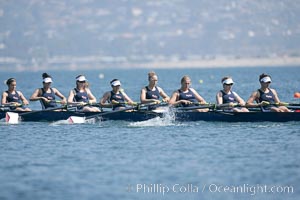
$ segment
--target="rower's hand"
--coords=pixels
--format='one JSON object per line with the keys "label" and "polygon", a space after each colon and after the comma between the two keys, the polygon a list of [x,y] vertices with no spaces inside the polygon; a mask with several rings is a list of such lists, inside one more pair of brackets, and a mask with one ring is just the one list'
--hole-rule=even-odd
{"label": "rower's hand", "polygon": [[168,98],[164,98],[162,101],[166,103],[168,103],[170,99]]}
{"label": "rower's hand", "polygon": [[180,100],[181,103],[187,105],[194,103],[193,102],[186,100]]}
{"label": "rower's hand", "polygon": [[288,103],[282,102],[276,103],[280,106],[288,106]]}
{"label": "rower's hand", "polygon": [[227,105],[232,108],[233,107],[236,105],[235,103],[231,102]]}
{"label": "rower's hand", "polygon": [[266,101],[262,101],[259,105],[264,106],[271,104],[270,103]]}
{"label": "rower's hand", "polygon": [[153,102],[156,104],[160,104],[162,102],[159,100],[154,100]]}
{"label": "rower's hand", "polygon": [[91,100],[89,100],[87,104],[90,105],[96,104],[95,103],[95,102]]}
{"label": "rower's hand", "polygon": [[42,101],[47,104],[50,103],[50,100],[46,99],[48,98],[42,97],[41,96]]}
{"label": "rower's hand", "polygon": [[80,107],[81,106],[84,106],[88,104],[84,102],[79,102]]}
{"label": "rower's hand", "polygon": [[60,104],[64,105],[68,103],[67,102],[66,100],[62,100],[61,99]]}
{"label": "rower's hand", "polygon": [[11,106],[17,107],[21,107],[19,106],[23,105],[17,102],[13,102],[12,104],[11,102]]}
{"label": "rower's hand", "polygon": [[115,100],[113,100],[110,102],[114,105],[115,104],[119,104],[119,102]]}
{"label": "rower's hand", "polygon": [[239,103],[236,105],[242,106],[240,107],[245,107],[246,104],[244,103]]}
{"label": "rower's hand", "polygon": [[137,106],[139,104],[136,102],[128,102],[129,105],[133,106]]}

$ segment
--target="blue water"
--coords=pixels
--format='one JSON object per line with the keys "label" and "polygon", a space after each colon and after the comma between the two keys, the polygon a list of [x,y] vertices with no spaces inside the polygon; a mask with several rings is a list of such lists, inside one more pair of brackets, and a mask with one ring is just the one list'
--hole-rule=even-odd
{"label": "blue water", "polygon": [[[15,125],[0,124],[0,199],[101,199],[294,199],[300,199],[300,137],[300,122],[276,123],[265,122],[255,123],[194,122],[179,123],[167,119],[163,120],[154,119],[146,122],[134,123],[121,121],[115,122],[110,121],[76,125],[25,122]],[[293,97],[293,93],[300,90],[299,68],[231,68],[224,69],[155,70],[159,76],[159,83],[169,95],[180,86],[180,78],[186,74],[191,76],[194,88],[209,102],[213,102],[216,93],[221,87],[220,80],[222,76],[232,75],[236,83],[233,88],[246,100],[254,90],[259,87],[258,76],[261,72],[271,73],[273,80],[272,87],[278,90],[280,99],[287,102],[296,101]],[[110,89],[108,82],[114,78],[120,78],[125,90],[132,99],[138,101],[139,91],[147,82],[147,70],[103,70],[101,71],[88,71],[84,73],[90,81],[93,93],[99,99],[104,92]],[[41,72],[32,73],[4,73],[0,75],[1,83],[5,78],[14,77],[18,78],[18,87],[28,99],[36,87],[41,87]],[[74,85],[74,77],[82,72],[50,72],[53,76],[54,86],[67,96],[68,92]],[[39,109],[39,103],[33,103],[30,108]],[[278,190],[273,192],[269,189],[275,185]],[[105,75],[104,79],[97,78],[100,73]],[[234,191],[237,186],[245,190]],[[0,90],[5,90],[6,86],[2,84]],[[267,191],[260,189],[267,186]],[[203,79],[203,84],[198,83]]]}

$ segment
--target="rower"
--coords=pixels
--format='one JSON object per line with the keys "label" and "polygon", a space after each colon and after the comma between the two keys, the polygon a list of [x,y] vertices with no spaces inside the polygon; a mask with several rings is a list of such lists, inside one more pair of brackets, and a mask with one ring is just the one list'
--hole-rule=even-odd
{"label": "rower", "polygon": [[68,104],[75,106],[76,106],[78,111],[87,112],[100,112],[100,109],[90,105],[92,104],[96,104],[96,99],[89,88],[88,87],[87,79],[86,79],[84,75],[78,75],[76,78],[76,87],[70,91],[68,99]]}
{"label": "rower", "polygon": [[65,96],[60,93],[58,89],[54,88],[51,87],[52,81],[53,83],[52,78],[49,74],[45,73],[42,74],[43,82],[43,87],[41,88],[36,89],[34,93],[32,95],[30,99],[30,101],[37,101],[39,100],[42,106],[42,109],[48,109],[58,107],[56,100],[56,96],[57,96],[61,99],[60,103],[63,105],[67,103]]}
{"label": "rower", "polygon": [[229,76],[227,76],[222,78],[221,82],[223,86],[223,90],[221,90],[217,93],[216,98],[217,104],[220,105],[224,106],[224,109],[226,106],[226,111],[239,112],[249,112],[249,110],[247,108],[243,107],[234,107],[235,104],[238,104],[240,106],[245,106],[245,102],[236,92],[232,91],[232,87],[234,83],[233,79]]}
{"label": "rower", "polygon": [[[181,80],[181,88],[173,92],[173,93],[169,102],[170,105],[177,106],[181,106],[186,107],[193,106],[196,104],[206,104],[206,102],[202,96],[200,96],[196,90],[190,87],[191,85],[191,80],[189,76],[183,76]],[[206,112],[208,111],[207,107],[206,109],[195,109],[196,111],[201,112]]]}
{"label": "rower", "polygon": [[[158,104],[161,102],[160,99],[160,97],[164,98],[161,100],[164,102],[169,102],[170,99],[168,95],[164,92],[162,88],[157,86],[158,78],[158,77],[155,72],[152,71],[148,73],[148,78],[149,84],[143,88],[142,88],[140,96],[140,100],[142,104],[155,102]],[[152,106],[148,106],[148,110],[160,109],[162,108],[158,106],[160,105],[151,105]]]}
{"label": "rower", "polygon": [[[121,84],[120,80],[116,79],[113,79],[110,83],[110,84],[113,90],[105,92],[103,96],[100,100],[100,105],[104,107],[112,107],[113,110],[119,110],[124,109],[126,108],[126,104],[131,105],[135,105],[133,101],[128,96],[124,91],[121,91]],[[109,103],[106,103],[107,102]]]}
{"label": "rower", "polygon": [[275,89],[270,88],[270,85],[272,81],[271,76],[263,73],[259,76],[259,80],[261,87],[257,90],[253,92],[247,102],[247,106],[248,105],[252,106],[254,101],[255,101],[261,106],[262,110],[263,111],[268,112],[290,112],[290,110],[286,107],[282,105],[281,104],[279,98]]}
{"label": "rower", "polygon": [[[2,103],[1,101],[2,106],[7,106],[10,111],[30,111],[32,110],[28,108],[24,106],[24,105],[28,105],[29,103],[22,93],[22,92],[16,90],[17,83],[15,78],[10,78],[6,81],[7,87],[8,85],[8,90],[2,93]],[[22,105],[23,104],[23,107]]]}

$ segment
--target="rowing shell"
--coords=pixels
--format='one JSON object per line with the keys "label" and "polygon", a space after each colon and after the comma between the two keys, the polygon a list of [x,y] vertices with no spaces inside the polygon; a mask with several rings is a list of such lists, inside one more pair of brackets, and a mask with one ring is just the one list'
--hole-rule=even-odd
{"label": "rowing shell", "polygon": [[[175,112],[174,116],[174,120],[181,121],[214,121],[237,122],[253,122],[264,121],[279,122],[296,121],[300,121],[300,112],[250,112],[244,113],[242,112],[238,113],[218,111],[201,112],[185,111],[181,111],[179,112]],[[65,120],[72,116],[83,117],[92,116],[98,113],[92,112],[85,112],[63,111],[49,111],[47,112],[35,112],[20,116],[22,121],[45,122],[50,122],[62,120]],[[163,117],[165,113],[159,113],[148,111],[135,111],[131,112],[123,112],[109,113],[105,115],[98,117],[100,121],[113,120],[120,120],[131,121],[135,122],[148,120],[157,117]],[[0,113],[0,119],[7,117],[6,112],[2,111]],[[18,112],[19,114],[24,112]]]}

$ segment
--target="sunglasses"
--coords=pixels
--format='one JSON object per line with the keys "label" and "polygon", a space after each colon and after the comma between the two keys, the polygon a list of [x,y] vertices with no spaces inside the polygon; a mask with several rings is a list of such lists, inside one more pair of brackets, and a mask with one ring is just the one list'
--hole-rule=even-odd
{"label": "sunglasses", "polygon": [[80,83],[85,83],[87,81],[77,81]]}
{"label": "sunglasses", "polygon": [[229,86],[230,86],[234,85],[232,83],[230,84],[223,84]]}

